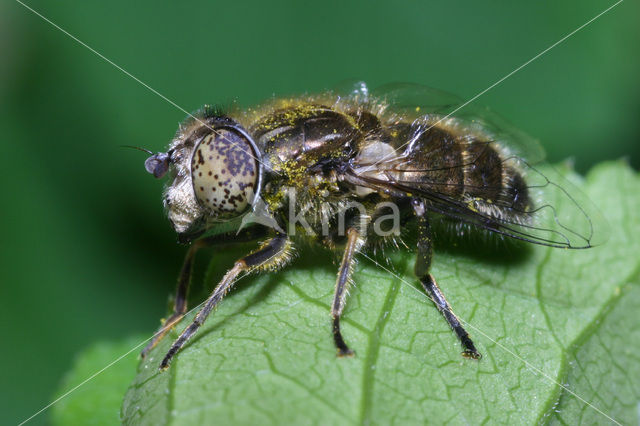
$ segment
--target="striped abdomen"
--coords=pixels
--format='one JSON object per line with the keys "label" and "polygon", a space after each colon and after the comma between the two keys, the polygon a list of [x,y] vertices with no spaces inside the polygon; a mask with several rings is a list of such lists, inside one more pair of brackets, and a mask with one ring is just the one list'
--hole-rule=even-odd
{"label": "striped abdomen", "polygon": [[[391,144],[399,151],[404,151],[402,159],[393,166],[393,176],[398,182],[437,196],[441,196],[467,204],[472,209],[477,209],[496,216],[521,216],[519,220],[526,221],[525,213],[531,210],[531,201],[526,183],[520,171],[516,170],[516,165],[502,154],[497,143],[489,140],[484,140],[468,134],[460,136],[443,127],[426,128],[402,123],[390,128]],[[405,148],[400,147],[408,142]]]}

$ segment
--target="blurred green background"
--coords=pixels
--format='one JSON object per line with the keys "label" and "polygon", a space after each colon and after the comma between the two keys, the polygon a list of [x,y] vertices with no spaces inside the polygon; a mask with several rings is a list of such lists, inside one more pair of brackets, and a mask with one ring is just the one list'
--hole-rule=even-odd
{"label": "blurred green background", "polygon": [[[46,404],[78,351],[92,342],[153,332],[165,308],[184,254],[163,214],[160,198],[162,184],[143,171],[144,154],[118,147],[128,143],[159,151],[167,144],[184,114],[13,0],[0,2],[0,125],[3,155],[0,263],[0,323],[2,328],[0,424],[18,423]],[[322,90],[348,78],[365,79],[372,86],[398,81],[422,83],[470,98],[614,3],[606,1],[480,2],[469,1],[391,2],[259,2],[55,1],[27,1],[30,6],[189,111],[205,103],[224,103],[237,98],[244,106],[273,95]],[[639,2],[626,1],[477,100],[489,106],[541,141],[552,163],[571,157],[583,173],[598,161],[626,156],[636,169],[640,166]],[[32,424],[48,423],[46,412]]]}

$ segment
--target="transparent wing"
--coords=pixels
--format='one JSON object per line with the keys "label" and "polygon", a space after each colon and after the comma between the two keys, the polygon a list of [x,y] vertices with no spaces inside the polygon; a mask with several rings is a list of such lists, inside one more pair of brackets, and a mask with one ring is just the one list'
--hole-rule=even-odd
{"label": "transparent wing", "polygon": [[366,103],[370,97],[370,91],[368,85],[363,81],[355,79],[349,79],[341,82],[334,86],[329,92],[333,94],[346,99],[360,103]]}
{"label": "transparent wing", "polygon": [[[401,133],[401,140],[394,141],[392,153],[361,159],[352,170],[353,175],[366,186],[385,192],[423,198],[428,201],[431,209],[448,217],[514,238],[538,244],[567,248],[587,248],[605,242],[608,231],[606,222],[592,202],[552,167],[542,162],[545,153],[536,141],[487,109],[476,107],[459,108],[463,103],[455,96],[421,86],[406,84],[394,84],[369,92],[367,100],[386,104],[384,115],[389,129],[403,122],[408,131]],[[492,168],[499,170],[510,170],[525,180],[522,184],[509,186],[504,174],[499,180],[491,172]],[[450,134],[456,135],[457,147],[437,142],[437,129],[444,129]],[[518,202],[519,190],[521,199],[526,195],[529,203]],[[465,178],[455,179],[456,174]],[[419,141],[429,139],[428,143]]]}
{"label": "transparent wing", "polygon": [[391,83],[378,87],[371,91],[372,96],[386,101],[397,111],[401,111],[412,116],[419,116],[427,113],[440,114],[446,114],[457,108],[465,102],[457,96],[444,91],[420,85],[408,83]]}
{"label": "transparent wing", "polygon": [[391,83],[371,90],[367,84],[363,81],[352,79],[341,82],[329,91],[343,99],[360,104],[371,104],[382,100],[389,104],[395,111],[407,117],[418,117],[428,113],[446,114],[464,103],[456,96],[446,92],[420,85],[408,83]]}
{"label": "transparent wing", "polygon": [[520,130],[489,108],[475,102],[469,103],[454,95],[447,92],[416,84],[406,83],[391,83],[370,91],[370,97],[387,103],[389,111],[409,119],[425,119],[432,125],[440,124],[440,120],[445,121],[449,118],[453,118],[466,125],[469,131],[492,136],[495,141],[505,141],[512,153],[524,158],[531,163],[536,163],[544,160],[545,156],[544,150],[536,140]]}

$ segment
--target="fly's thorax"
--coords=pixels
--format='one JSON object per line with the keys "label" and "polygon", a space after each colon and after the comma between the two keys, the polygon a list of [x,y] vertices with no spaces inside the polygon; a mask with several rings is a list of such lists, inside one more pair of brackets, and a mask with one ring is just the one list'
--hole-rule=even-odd
{"label": "fly's thorax", "polygon": [[348,158],[353,155],[355,149],[362,137],[362,132],[358,129],[355,119],[351,116],[327,106],[311,103],[303,103],[273,111],[257,120],[249,129],[264,156],[266,161],[273,165],[275,171],[284,173],[297,172],[298,168],[313,169],[329,162]]}
{"label": "fly's thorax", "polygon": [[165,190],[164,201],[168,216],[177,233],[181,235],[199,235],[210,223],[232,220],[248,212],[253,204],[260,189],[261,173],[259,155],[251,138],[238,124],[229,119],[219,122],[209,120],[205,123],[179,131],[170,148],[174,175],[174,180]]}

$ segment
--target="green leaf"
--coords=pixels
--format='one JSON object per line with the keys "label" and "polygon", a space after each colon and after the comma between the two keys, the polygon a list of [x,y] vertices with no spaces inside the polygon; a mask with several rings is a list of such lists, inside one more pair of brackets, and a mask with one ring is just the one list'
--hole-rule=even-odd
{"label": "green leaf", "polygon": [[[311,248],[300,248],[301,256],[293,265],[278,273],[249,276],[243,279],[175,359],[169,371],[159,372],[157,368],[172,341],[194,315],[190,315],[138,367],[138,374],[125,397],[121,413],[125,424],[253,424],[470,423],[534,423],[547,420],[575,423],[578,418],[590,423],[608,422],[607,418],[554,383],[561,383],[608,415],[624,423],[637,423],[638,381],[639,328],[637,323],[640,233],[640,179],[624,163],[606,163],[592,170],[582,188],[599,206],[611,224],[611,239],[603,246],[587,250],[563,250],[531,245],[522,256],[499,256],[452,249],[436,251],[432,271],[459,317],[465,321],[483,357],[479,362],[460,357],[460,345],[437,310],[416,285],[412,272],[414,255],[407,252],[395,253],[389,266],[408,284],[369,261],[362,260],[355,271],[356,288],[352,290],[343,321],[343,334],[358,356],[337,360],[330,332],[329,309],[337,267],[327,253]],[[213,256],[208,281],[217,280],[240,252],[228,250]]]}
{"label": "green leaf", "polygon": [[[590,176],[589,182],[594,189],[590,192],[594,199],[603,200],[607,205],[603,207],[613,228],[613,239],[606,245],[607,255],[596,261],[606,274],[622,278],[613,288],[613,293],[602,299],[602,307],[582,333],[567,350],[565,365],[568,370],[563,381],[573,392],[622,424],[638,424],[640,420],[640,324],[637,317],[640,310],[640,269],[637,255],[640,232],[640,193],[638,189],[638,177],[628,169],[608,165],[598,167]],[[554,410],[550,412],[552,423],[577,424],[590,424],[603,423],[606,419],[602,414],[568,392],[563,392]],[[635,260],[635,269],[624,268],[623,264],[633,265]],[[618,259],[610,252],[616,249]],[[599,184],[600,180],[609,185]],[[614,190],[617,196],[611,197]]]}
{"label": "green leaf", "polygon": [[[637,314],[640,310],[640,286],[636,277],[633,283],[629,283],[622,287],[596,321],[596,325],[589,335],[577,343],[574,351],[568,355],[568,376],[565,381],[574,392],[623,424],[638,424],[638,406],[640,397],[640,364],[639,359],[640,325],[637,320]],[[564,392],[552,417],[553,423],[559,421],[565,424],[594,424],[601,423],[605,420],[602,415],[577,398]]]}
{"label": "green leaf", "polygon": [[[105,370],[70,393],[52,406],[51,418],[54,425],[120,425],[120,407],[122,403],[122,397],[135,374],[138,352],[133,351]],[[90,347],[78,355],[71,370],[64,378],[55,396],[54,401],[65,394],[108,365],[125,354],[142,341],[143,337],[138,336],[117,343],[101,342]]]}

